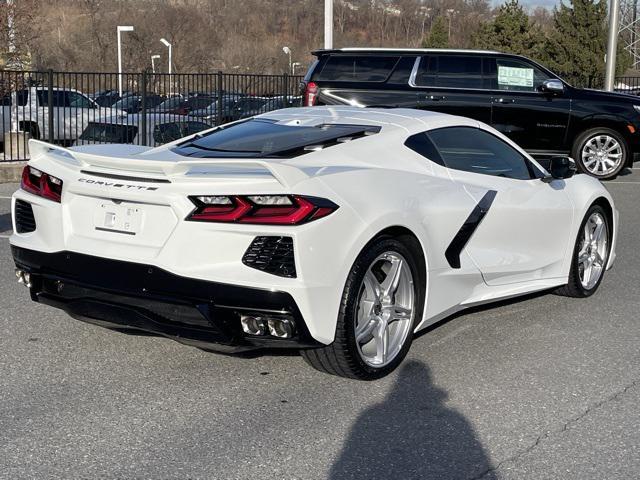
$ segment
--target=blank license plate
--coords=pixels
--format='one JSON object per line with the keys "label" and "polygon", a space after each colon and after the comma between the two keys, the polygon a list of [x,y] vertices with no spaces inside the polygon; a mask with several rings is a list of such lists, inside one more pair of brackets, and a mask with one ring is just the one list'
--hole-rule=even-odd
{"label": "blank license plate", "polygon": [[118,205],[103,203],[96,210],[94,217],[94,225],[96,230],[105,231],[131,235],[135,235],[139,233],[142,221],[142,211],[138,206],[132,205]]}

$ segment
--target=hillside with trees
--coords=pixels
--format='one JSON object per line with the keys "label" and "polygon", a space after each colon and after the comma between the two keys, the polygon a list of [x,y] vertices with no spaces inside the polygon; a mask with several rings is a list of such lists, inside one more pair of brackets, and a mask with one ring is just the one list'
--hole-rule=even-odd
{"label": "hillside with trees", "polygon": [[[160,54],[159,68],[167,70],[166,48],[158,41],[163,36],[173,44],[174,72],[236,71],[241,72],[282,73],[288,69],[288,57],[281,52],[284,45],[291,47],[293,61],[306,66],[311,60],[310,50],[322,47],[323,17],[323,1],[316,0],[0,0],[1,13],[0,18],[0,56],[11,65],[21,65],[26,68],[83,71],[116,71],[116,25],[133,25],[136,30],[123,36],[123,62],[126,71],[139,71],[150,68],[150,55]],[[606,2],[602,0],[574,0],[562,3],[553,12],[540,8],[528,12],[517,0],[512,0],[493,10],[488,0],[334,0],[334,42],[335,46],[488,48],[527,55],[543,62],[568,77],[585,79],[602,74],[606,44]],[[625,55],[619,55],[619,72],[629,65]]]}

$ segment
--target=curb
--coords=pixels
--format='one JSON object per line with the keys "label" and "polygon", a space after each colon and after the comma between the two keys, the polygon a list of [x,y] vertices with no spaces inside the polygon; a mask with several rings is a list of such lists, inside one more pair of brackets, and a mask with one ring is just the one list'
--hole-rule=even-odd
{"label": "curb", "polygon": [[5,183],[13,183],[20,182],[22,171],[24,167],[27,163],[26,161],[21,161],[19,162],[14,162],[0,163],[0,184]]}

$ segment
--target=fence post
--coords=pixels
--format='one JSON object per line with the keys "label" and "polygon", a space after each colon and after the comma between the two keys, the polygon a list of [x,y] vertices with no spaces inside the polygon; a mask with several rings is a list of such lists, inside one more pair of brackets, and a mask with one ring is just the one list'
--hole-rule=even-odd
{"label": "fence post", "polygon": [[285,72],[284,77],[284,94],[283,98],[284,102],[284,108],[287,108],[288,104],[289,90],[289,74]]}
{"label": "fence post", "polygon": [[217,113],[218,111],[217,120],[217,125],[221,125],[223,122],[223,104],[224,106],[223,97],[223,75],[222,71],[218,71],[217,76]]}
{"label": "fence post", "polygon": [[147,140],[147,108],[146,104],[147,88],[147,70],[142,71],[141,88],[141,131],[139,137],[141,140],[141,145],[145,146],[148,144]]}
{"label": "fence post", "polygon": [[54,113],[53,106],[54,108],[53,95],[53,70],[49,68],[48,73],[48,100],[47,104],[48,108],[48,141],[53,144],[54,141]]}

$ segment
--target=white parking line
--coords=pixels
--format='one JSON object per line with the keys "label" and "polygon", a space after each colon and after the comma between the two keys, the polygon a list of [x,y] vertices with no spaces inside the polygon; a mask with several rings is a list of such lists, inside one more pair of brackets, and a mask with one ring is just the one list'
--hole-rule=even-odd
{"label": "white parking line", "polygon": [[10,235],[8,235],[0,234],[0,238],[3,239],[9,239]]}
{"label": "white parking line", "polygon": [[0,196],[0,199],[7,199],[9,200],[13,197],[9,196]]}

